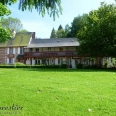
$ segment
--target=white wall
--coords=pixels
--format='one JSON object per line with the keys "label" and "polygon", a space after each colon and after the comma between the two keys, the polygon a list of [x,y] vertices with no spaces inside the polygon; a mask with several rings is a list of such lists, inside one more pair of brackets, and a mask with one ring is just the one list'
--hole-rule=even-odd
{"label": "white wall", "polygon": [[18,54],[20,54],[20,47],[18,47]]}
{"label": "white wall", "polygon": [[32,59],[32,65],[35,65],[35,61],[36,60]]}
{"label": "white wall", "polygon": [[7,54],[9,54],[9,48],[7,48]]}
{"label": "white wall", "polygon": [[9,64],[9,58],[7,58],[7,64]]}
{"label": "white wall", "polygon": [[55,58],[55,65],[58,65],[58,58]]}
{"label": "white wall", "polygon": [[15,58],[13,58],[13,63],[12,61],[13,65],[15,62]]}
{"label": "white wall", "polygon": [[30,64],[30,59],[29,59],[27,60],[26,61],[26,65],[30,65],[31,63]]}
{"label": "white wall", "polygon": [[76,68],[75,61],[75,59],[73,59],[71,60],[72,68]]}
{"label": "white wall", "polygon": [[13,54],[15,54],[15,48],[13,48]]}

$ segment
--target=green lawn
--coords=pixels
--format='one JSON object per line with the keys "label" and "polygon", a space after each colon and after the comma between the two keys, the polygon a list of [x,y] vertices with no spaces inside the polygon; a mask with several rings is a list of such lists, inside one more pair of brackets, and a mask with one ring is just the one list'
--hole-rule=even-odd
{"label": "green lawn", "polygon": [[[89,70],[59,69],[22,69],[2,69],[1,67],[0,72],[0,116],[12,116],[10,115],[17,116],[116,116],[116,72],[114,71],[109,71]],[[13,104],[18,107],[19,106],[24,108],[16,110],[14,109],[3,109],[3,106],[8,108],[13,105]],[[15,113],[13,114],[7,114],[9,113]]]}

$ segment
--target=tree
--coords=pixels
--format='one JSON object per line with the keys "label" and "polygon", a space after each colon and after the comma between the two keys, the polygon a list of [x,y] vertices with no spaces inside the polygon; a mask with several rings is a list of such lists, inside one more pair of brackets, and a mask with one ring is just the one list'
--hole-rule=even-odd
{"label": "tree", "polygon": [[25,29],[24,29],[19,32],[29,32]]}
{"label": "tree", "polygon": [[6,18],[2,18],[1,23],[2,27],[5,28],[12,30],[15,29],[16,32],[18,32],[22,30],[23,26],[22,21],[21,23],[20,19],[9,17],[8,18],[4,19]]}
{"label": "tree", "polygon": [[57,33],[56,31],[57,35],[57,38],[64,38],[65,36],[65,32],[62,26],[60,25],[58,28]]}
{"label": "tree", "polygon": [[0,25],[0,42],[3,42],[11,38],[12,36],[10,31],[4,28],[3,29]]}
{"label": "tree", "polygon": [[55,18],[56,14],[59,18],[59,13],[58,15],[59,12],[62,13],[61,0],[20,0],[19,7],[19,9],[23,9],[21,10],[23,11],[27,9],[29,9],[31,12],[34,7],[38,12],[39,10],[39,15],[40,13],[43,17],[45,15],[46,11],[47,11],[51,18],[52,15],[55,21]]}
{"label": "tree", "polygon": [[76,37],[78,32],[82,27],[82,21],[81,23],[82,19],[82,16],[78,16],[77,18],[76,16],[71,24],[71,26],[70,37]]}
{"label": "tree", "polygon": [[62,25],[59,25],[58,30],[62,30],[63,29]]}
{"label": "tree", "polygon": [[[3,42],[11,38],[11,34],[9,29],[8,31],[7,29],[2,27],[1,23],[1,19],[0,22],[0,42]],[[10,14],[11,13],[10,10],[7,9],[9,8],[5,7],[7,6],[0,3],[0,16],[1,18],[6,15],[6,16]]]}
{"label": "tree", "polygon": [[70,27],[67,23],[67,25],[65,25],[65,35],[66,39],[68,37],[70,37]]}
{"label": "tree", "polygon": [[[47,11],[51,18],[52,15],[55,21],[55,18],[56,14],[59,18],[59,12],[62,13],[61,0],[20,0],[19,3],[19,9],[23,9],[21,10],[23,11],[27,9],[31,11],[32,11],[33,7],[34,8],[38,11],[39,11],[39,15],[40,13],[43,17],[45,15],[46,11]],[[9,5],[16,3],[18,0],[0,0],[0,18],[6,15],[8,15],[12,12],[9,10],[8,9],[6,5],[10,4]],[[10,31],[2,27],[1,26],[0,24],[0,30],[1,36],[0,38],[4,40],[1,41],[6,41],[6,40],[11,38],[11,35],[9,35]],[[7,33],[6,34],[8,33],[7,37],[6,35],[5,37],[3,32]]]}
{"label": "tree", "polygon": [[84,24],[83,27],[79,32],[77,36],[79,40],[80,44],[80,49],[79,47],[80,53],[81,54],[89,54],[91,56],[116,56],[116,38],[116,6],[114,4],[110,4],[108,5],[104,3],[101,3],[100,9],[99,7],[98,10],[90,11],[86,19],[87,20],[82,23]]}
{"label": "tree", "polygon": [[57,38],[56,32],[54,28],[53,27],[50,38]]}

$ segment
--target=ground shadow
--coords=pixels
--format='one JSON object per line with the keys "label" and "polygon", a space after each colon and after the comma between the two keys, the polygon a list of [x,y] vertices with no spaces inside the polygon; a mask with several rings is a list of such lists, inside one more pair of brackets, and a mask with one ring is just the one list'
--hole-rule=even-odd
{"label": "ground shadow", "polygon": [[53,68],[55,69],[51,68],[16,68],[20,70],[34,71],[48,72],[116,72],[116,69],[63,69],[55,68],[57,69]]}

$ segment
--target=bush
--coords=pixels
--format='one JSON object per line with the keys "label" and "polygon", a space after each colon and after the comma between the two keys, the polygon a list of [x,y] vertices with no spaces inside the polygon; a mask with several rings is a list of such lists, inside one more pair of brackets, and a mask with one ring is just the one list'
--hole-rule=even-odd
{"label": "bush", "polygon": [[16,62],[14,65],[15,69],[16,67],[19,68],[24,68],[22,67],[26,65],[20,62]]}
{"label": "bush", "polygon": [[77,70],[79,68],[83,68],[83,64],[77,64],[76,66]]}
{"label": "bush", "polygon": [[97,66],[99,65],[88,65],[83,68],[88,69],[101,69],[103,67],[101,65]]}
{"label": "bush", "polygon": [[15,62],[15,66],[24,66],[26,65],[20,62],[17,62],[16,64]]}
{"label": "bush", "polygon": [[66,64],[61,64],[61,68],[67,68],[69,66]]}

